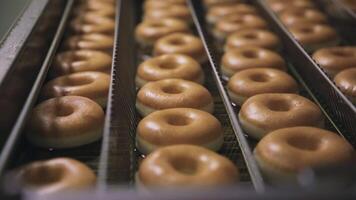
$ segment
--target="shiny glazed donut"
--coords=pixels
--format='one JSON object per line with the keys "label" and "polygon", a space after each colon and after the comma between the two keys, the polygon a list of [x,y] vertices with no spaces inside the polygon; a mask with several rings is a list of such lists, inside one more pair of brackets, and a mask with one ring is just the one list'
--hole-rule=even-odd
{"label": "shiny glazed donut", "polygon": [[15,175],[17,179],[19,179],[26,188],[34,190],[37,195],[49,195],[65,191],[70,191],[82,189],[95,186],[96,176],[92,170],[84,164],[76,160],[70,158],[66,158],[58,158],[42,161],[36,161],[19,168]]}
{"label": "shiny glazed donut", "polygon": [[184,33],[174,33],[169,35],[168,35],[161,38],[155,43],[154,48],[154,53],[153,51],[154,56],[158,56],[164,54],[171,54],[176,53],[188,55],[196,60],[200,63],[203,63],[207,61],[207,56],[205,52],[201,39],[193,35]]}
{"label": "shiny glazed donut", "polygon": [[162,8],[148,9],[145,11],[143,19],[146,20],[158,20],[166,18],[176,18],[181,20],[189,24],[193,23],[192,22],[192,18],[188,7],[183,5],[172,4]]}
{"label": "shiny glazed donut", "polygon": [[86,14],[82,16],[79,16],[72,20],[70,24],[71,27],[74,32],[81,34],[97,33],[101,33],[113,35],[114,34],[115,26],[115,21],[112,19],[95,14],[91,13],[90,14]]}
{"label": "shiny glazed donut", "polygon": [[223,55],[221,64],[221,68],[222,72],[225,76],[230,77],[236,72],[246,69],[257,68],[273,68],[281,70],[285,70],[285,62],[282,57],[278,54],[270,50],[264,49],[259,47],[255,47],[249,46],[251,47],[241,47],[236,49],[232,49],[228,51]]}
{"label": "shiny glazed donut", "polygon": [[312,52],[321,48],[327,47],[334,46],[338,45],[339,41],[339,38],[336,32],[331,26],[322,24],[309,24],[305,23],[307,24],[296,24],[292,26],[289,27],[289,30],[298,42],[300,42],[305,48],[308,52]]}
{"label": "shiny glazed donut", "polygon": [[334,81],[336,85],[340,88],[343,93],[349,97],[354,104],[356,103],[356,69],[354,66],[353,68],[347,69],[342,71],[335,76]]}
{"label": "shiny glazed donut", "polygon": [[54,65],[51,69],[51,73],[53,76],[57,76],[69,74],[77,72],[90,71],[97,71],[101,72],[110,73],[111,67],[111,56],[105,53],[100,51],[88,50],[77,50],[73,51],[66,51],[58,54],[55,60]]}
{"label": "shiny glazed donut", "polygon": [[136,79],[136,86],[141,87],[147,83],[151,81],[155,81],[172,78],[176,78],[181,79],[193,81],[203,85],[204,81],[204,74],[199,63],[192,58],[188,56],[181,54],[165,54],[160,56],[154,57],[147,60],[140,64],[137,71]]}
{"label": "shiny glazed donut", "polygon": [[93,33],[91,34],[75,35],[68,38],[65,42],[65,46],[70,49],[73,50],[81,49],[86,50],[99,50],[107,52],[111,54],[113,48],[114,40],[113,36],[106,35],[97,33]]}
{"label": "shiny glazed donut", "polygon": [[322,129],[311,127],[294,127],[290,128],[285,128],[274,131],[270,133],[259,142],[254,151],[255,158],[262,172],[272,181],[278,182],[285,181],[296,181],[296,177],[298,173],[307,168],[320,167],[339,164],[353,158],[354,151],[351,145],[345,140],[335,133]]}
{"label": "shiny glazed donut", "polygon": [[101,138],[104,121],[104,113],[102,108],[96,103],[88,98],[77,96],[64,96],[62,97],[52,98],[41,103],[34,108],[31,116],[29,125],[30,129],[27,133],[28,140],[35,145],[46,148],[71,148],[91,143]]}
{"label": "shiny glazed donut", "polygon": [[244,30],[241,30],[231,34],[227,39],[225,45],[225,51],[229,51],[231,49],[243,47],[248,46],[252,46],[265,48],[273,50],[279,50],[281,47],[281,43],[278,37],[273,33],[267,30],[253,29],[248,29]]}
{"label": "shiny glazed donut", "polygon": [[267,3],[273,11],[279,13],[287,9],[291,8],[298,9],[302,9],[315,8],[313,1],[309,0],[271,0],[267,0]]}
{"label": "shiny glazed donut", "polygon": [[254,7],[247,4],[236,4],[232,5],[218,5],[213,7],[209,9],[207,14],[206,17],[207,22],[211,24],[215,24],[219,19],[223,19],[225,17],[232,14],[238,14],[242,15],[247,14],[257,14],[257,10]]}
{"label": "shiny glazed donut", "polygon": [[235,15],[230,15],[225,17],[221,19],[216,23],[214,28],[213,31],[214,36],[219,40],[223,40],[228,36],[233,33],[237,31],[256,28],[257,29],[262,29],[267,28],[267,23],[260,17],[256,15],[248,14],[243,15],[239,14],[233,14]]}
{"label": "shiny glazed donut", "polygon": [[148,157],[144,159],[139,168],[136,178],[136,185],[142,188],[169,187],[189,187],[196,186],[194,187],[213,186],[225,186],[235,184],[239,179],[239,172],[235,165],[228,159],[216,153],[205,148],[193,145],[175,145],[161,148],[148,155]]}
{"label": "shiny glazed donut", "polygon": [[104,73],[98,72],[80,72],[74,73],[69,75],[61,76],[48,82],[43,88],[42,93],[42,98],[45,99],[56,97],[65,96],[81,96],[89,98],[96,102],[103,107],[106,106],[109,89],[110,83],[110,76]]}
{"label": "shiny glazed donut", "polygon": [[183,21],[178,19],[172,18],[164,18],[166,19],[154,20],[146,20],[142,22],[136,27],[135,34],[136,41],[138,41],[141,45],[145,47],[145,46],[152,47],[155,42],[160,38],[169,34],[179,32],[189,32],[189,26]]}
{"label": "shiny glazed donut", "polygon": [[334,47],[324,48],[317,51],[312,56],[315,61],[332,77],[342,70],[356,66],[356,47],[349,46],[345,46],[343,47]]}
{"label": "shiny glazed donut", "polygon": [[295,94],[275,93],[273,94],[267,93],[265,94],[260,94],[253,96],[246,100],[244,104],[243,104],[239,113],[239,118],[243,128],[249,135],[257,139],[261,139],[269,132],[282,128],[297,126],[308,126],[323,127],[324,121],[322,113],[318,106],[308,99],[304,97]]}
{"label": "shiny glazed donut", "polygon": [[137,95],[136,107],[142,116],[146,116],[151,113],[158,110],[172,108],[194,108],[206,111],[207,112],[212,113],[214,109],[214,105],[212,97],[208,90],[202,86],[194,82],[184,80],[180,79],[166,79],[162,80],[148,83],[142,87],[139,91]]}
{"label": "shiny glazed donut", "polygon": [[258,94],[269,93],[298,93],[298,86],[295,80],[291,76],[286,73],[282,71],[269,68],[256,68],[252,69],[243,70],[234,74],[229,81],[227,86],[229,95],[233,102],[241,106],[248,98]]}
{"label": "shiny glazed donut", "polygon": [[223,143],[223,131],[220,122],[215,117],[208,113],[200,110],[188,108],[174,108],[172,109],[167,109],[154,112],[149,115],[142,120],[140,122],[137,128],[136,141],[136,145],[141,153],[148,154],[157,149],[166,146],[180,144],[189,144],[202,146],[214,151],[218,151]]}
{"label": "shiny glazed donut", "polygon": [[290,8],[292,9],[287,9],[281,13],[280,18],[282,22],[283,23],[288,26],[291,26],[297,24],[303,24],[307,23],[314,24],[314,23],[319,24],[327,23],[327,17],[321,12],[315,9],[310,9],[298,8],[300,9]]}

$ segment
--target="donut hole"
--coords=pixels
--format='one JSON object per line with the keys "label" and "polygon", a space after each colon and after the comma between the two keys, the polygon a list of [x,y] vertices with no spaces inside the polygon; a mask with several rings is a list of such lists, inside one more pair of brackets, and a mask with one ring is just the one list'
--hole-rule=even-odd
{"label": "donut hole", "polygon": [[304,28],[300,28],[299,31],[302,33],[309,34],[307,33],[312,33],[313,32],[313,28],[311,27],[302,27]]}
{"label": "donut hole", "polygon": [[164,27],[164,24],[160,22],[156,21],[158,22],[152,22],[150,25],[150,27],[155,28],[159,28]]}
{"label": "donut hole", "polygon": [[259,74],[253,74],[249,77],[252,81],[257,82],[265,82],[269,81],[269,76],[266,76],[268,75],[261,73],[257,73]]}
{"label": "donut hole", "polygon": [[258,52],[251,50],[246,50],[248,51],[244,51],[243,50],[242,55],[247,58],[254,59],[259,57],[258,54]]}
{"label": "donut hole", "polygon": [[190,124],[191,120],[191,119],[183,115],[172,115],[167,118],[167,122],[169,125],[178,126],[185,126]]}
{"label": "donut hole", "polygon": [[248,33],[244,35],[245,40],[246,39],[249,39],[254,40],[252,39],[256,39],[259,37],[254,33]]}
{"label": "donut hole", "polygon": [[170,94],[179,94],[183,92],[183,88],[178,85],[170,85],[168,86],[162,87],[162,91],[165,93]]}
{"label": "donut hole", "polygon": [[186,175],[193,175],[197,173],[198,167],[198,162],[194,159],[190,157],[185,157],[181,156],[183,157],[176,157],[176,158],[171,160],[171,164],[175,171],[176,171],[179,173]]}
{"label": "donut hole", "polygon": [[303,135],[297,135],[288,139],[287,142],[290,145],[298,149],[310,151],[314,151],[318,149],[320,144],[319,140],[315,138],[309,137],[303,137]]}
{"label": "donut hole", "polygon": [[333,55],[341,57],[352,57],[354,56],[353,52],[349,51],[342,51],[334,50],[336,51],[331,51]]}
{"label": "donut hole", "polygon": [[86,56],[78,54],[73,54],[72,57],[72,62],[75,62],[85,60],[87,59]]}
{"label": "donut hole", "polygon": [[56,115],[56,116],[61,117],[63,117],[71,115],[74,111],[75,110],[71,107],[66,105],[61,105],[57,107],[55,111]]}
{"label": "donut hole", "polygon": [[286,112],[290,110],[291,110],[291,106],[288,101],[282,100],[271,100],[270,102],[269,100],[267,107],[271,110],[277,112]]}
{"label": "donut hole", "polygon": [[179,65],[180,64],[172,60],[162,60],[160,64],[159,63],[159,68],[168,70],[177,68]]}
{"label": "donut hole", "polygon": [[183,39],[185,38],[175,38],[173,39],[172,39],[168,42],[172,45],[177,46],[183,45],[187,42]]}
{"label": "donut hole", "polygon": [[46,185],[57,182],[61,179],[63,175],[63,171],[61,167],[47,166],[43,165],[45,166],[39,166],[25,170],[23,174],[23,180],[25,184],[36,186],[41,186]]}
{"label": "donut hole", "polygon": [[86,77],[84,76],[82,77],[76,77],[75,79],[69,78],[66,80],[66,84],[69,86],[77,86],[86,85],[92,83],[93,81],[90,77]]}

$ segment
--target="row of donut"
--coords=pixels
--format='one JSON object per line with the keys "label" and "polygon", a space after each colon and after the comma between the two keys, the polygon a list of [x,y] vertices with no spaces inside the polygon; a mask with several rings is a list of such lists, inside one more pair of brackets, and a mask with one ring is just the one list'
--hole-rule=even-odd
{"label": "row of donut", "polygon": [[[281,21],[289,30],[296,39],[296,40],[300,42],[308,52],[313,53],[312,57],[327,74],[333,79],[335,83],[345,95],[349,97],[354,104],[356,101],[356,47],[352,46],[338,46],[340,43],[340,38],[335,30],[329,25],[328,26],[327,16],[317,9],[312,0],[293,0],[287,3],[288,2],[277,0],[269,0],[268,3],[272,10],[276,12]],[[348,4],[353,4],[350,2],[344,2]],[[355,6],[355,1],[353,3]]]}
{"label": "row of donut", "polygon": [[293,181],[299,172],[308,167],[327,166],[351,159],[354,153],[352,146],[346,141],[333,132],[323,130],[324,124],[324,117],[319,107],[307,98],[298,95],[298,86],[295,80],[285,72],[286,64],[284,60],[276,51],[280,51],[282,46],[278,37],[273,33],[269,31],[267,22],[258,16],[257,10],[253,6],[235,1],[228,0],[228,5],[217,5],[206,9],[206,21],[211,24],[212,33],[217,40],[218,45],[226,40],[224,47],[225,52],[222,58],[221,65],[222,72],[229,80],[227,86],[230,97],[233,102],[241,107],[239,114],[239,120],[245,132],[253,138],[260,140],[254,151],[254,155],[261,170],[270,181]]}
{"label": "row of donut", "polygon": [[[49,77],[54,79],[47,82],[42,89],[40,96],[41,102],[35,106],[28,122],[29,128],[26,132],[27,139],[33,144],[42,148],[52,148],[57,149],[78,147],[101,139],[104,120],[104,110],[106,104],[110,82],[111,55],[113,44],[115,5],[115,0],[88,0],[86,1],[79,1],[74,6],[72,20],[69,25],[71,29],[69,36],[65,41],[61,52],[56,55],[55,60],[50,69]],[[95,186],[96,180],[96,175],[89,167],[79,161],[66,157],[62,157],[41,161],[36,161],[21,167],[15,171],[18,178],[22,182],[26,189],[31,189],[40,195],[47,195],[61,191],[78,189]]]}
{"label": "row of donut", "polygon": [[138,67],[136,78],[136,85],[139,89],[136,102],[136,108],[143,118],[138,125],[136,133],[136,146],[141,153],[147,155],[140,165],[136,178],[136,184],[139,188],[160,187],[219,186],[237,183],[239,179],[239,172],[235,165],[228,159],[216,153],[222,147],[224,139],[224,131],[218,119],[212,115],[214,111],[214,100],[209,91],[203,86],[205,81],[203,69],[207,59],[202,42],[199,37],[192,34],[193,30],[190,26],[192,22],[190,12],[185,0],[169,0],[165,1],[151,0],[145,0],[143,7],[144,13],[142,22],[137,25],[135,33],[136,40],[139,44],[141,51],[148,52],[150,58],[143,61]]}

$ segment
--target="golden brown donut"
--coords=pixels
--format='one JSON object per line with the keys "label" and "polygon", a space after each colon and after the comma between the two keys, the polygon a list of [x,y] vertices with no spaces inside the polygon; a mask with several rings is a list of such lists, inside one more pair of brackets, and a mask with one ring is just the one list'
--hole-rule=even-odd
{"label": "golden brown donut", "polygon": [[80,16],[77,17],[71,21],[70,26],[74,32],[81,34],[98,33],[100,33],[112,35],[114,34],[115,26],[115,21],[112,19],[105,17],[92,13],[88,14],[87,14]]}
{"label": "golden brown donut", "polygon": [[104,73],[98,72],[91,72],[82,72],[74,73],[69,75],[61,76],[48,82],[48,83],[44,85],[41,96],[44,99],[63,96],[81,96],[89,98],[96,102],[103,107],[106,107],[107,99],[109,90],[110,82],[110,76]]}
{"label": "golden brown donut", "polygon": [[315,24],[313,23],[320,24],[327,23],[327,17],[321,12],[315,9],[309,9],[301,8],[295,9],[297,8],[290,8],[292,9],[287,9],[280,14],[280,18],[282,22],[283,23],[287,26],[291,26],[297,24],[303,24],[308,23]]}
{"label": "golden brown donut", "polygon": [[181,32],[190,32],[190,29],[188,25],[183,21],[178,19],[172,18],[163,18],[165,19],[156,20],[158,19],[152,20],[146,20],[137,25],[135,32],[135,37],[139,44],[144,47],[152,47],[157,40],[164,36],[168,35],[172,33]]}
{"label": "golden brown donut", "polygon": [[137,129],[136,140],[136,145],[140,152],[146,154],[146,155],[159,148],[166,146],[181,144],[189,144],[202,146],[214,151],[218,151],[223,143],[223,131],[220,122],[211,114],[200,110],[189,108],[174,108],[157,111],[152,113],[139,122]]}
{"label": "golden brown donut", "polygon": [[206,17],[207,22],[211,24],[215,24],[219,19],[222,19],[227,16],[233,14],[238,14],[242,15],[247,14],[257,14],[257,12],[256,8],[247,4],[235,4],[233,5],[219,5],[215,6],[208,10]]}
{"label": "golden brown donut", "polygon": [[113,36],[106,35],[98,33],[91,33],[93,34],[88,34],[76,35],[69,37],[65,42],[65,46],[71,50],[76,50],[80,49],[87,50],[99,50],[104,51],[111,54],[113,48],[114,40]]}
{"label": "golden brown donut", "polygon": [[267,93],[263,94],[260,94],[253,96],[246,100],[244,104],[243,104],[239,113],[239,119],[244,130],[252,137],[259,139],[263,138],[268,133],[277,129],[298,126],[308,126],[323,127],[324,123],[324,119],[321,111],[318,106],[308,99],[297,94],[275,93]]}
{"label": "golden brown donut", "polygon": [[188,56],[181,54],[167,54],[155,57],[154,57],[147,60],[140,64],[137,71],[136,79],[136,86],[141,87],[148,82],[161,80],[169,78],[176,78],[193,81],[203,85],[204,81],[204,74],[199,63],[192,58]]}
{"label": "golden brown donut", "polygon": [[194,82],[189,81],[180,79],[165,79],[160,81],[150,82],[143,86],[139,91],[137,95],[136,107],[142,116],[146,116],[151,113],[157,110],[172,108],[194,108],[206,111],[206,112],[213,113],[214,107],[214,103],[211,95],[207,89],[200,85]]}
{"label": "golden brown donut", "polygon": [[55,59],[53,67],[51,68],[51,72],[52,76],[57,76],[69,74],[77,72],[90,71],[95,71],[107,73],[110,73],[111,69],[111,56],[105,53],[100,51],[88,50],[77,50],[73,51],[66,51],[58,54]]}
{"label": "golden brown donut", "polygon": [[223,41],[228,36],[233,33],[237,31],[256,28],[257,29],[263,29],[267,28],[267,24],[265,20],[260,17],[256,15],[250,14],[243,14],[245,15],[238,14],[234,14],[225,17],[217,22],[213,30],[213,34],[218,40]]}
{"label": "golden brown donut", "polygon": [[193,35],[184,33],[174,33],[169,35],[168,35],[161,38],[154,44],[154,48],[153,53],[154,56],[158,56],[164,54],[174,54],[176,53],[188,55],[196,60],[200,63],[205,63],[207,60],[207,56],[203,45],[201,39]]}
{"label": "golden brown donut", "polygon": [[84,164],[76,160],[69,158],[62,157],[48,160],[40,161],[36,161],[19,168],[15,173],[16,179],[20,180],[26,189],[30,189],[34,191],[37,195],[49,195],[61,192],[67,191],[71,191],[93,187],[95,186],[96,176],[92,170]]}
{"label": "golden brown donut", "polygon": [[229,5],[233,5],[237,3],[241,3],[241,0],[203,0],[203,3],[206,8],[210,9],[211,7],[225,5],[223,6]]}
{"label": "golden brown donut", "polygon": [[255,29],[248,29],[244,30],[241,30],[231,34],[228,37],[225,44],[225,51],[229,51],[231,49],[243,47],[247,46],[251,46],[260,47],[273,50],[279,50],[281,47],[281,43],[278,37],[273,33],[267,30]]}
{"label": "golden brown donut", "polygon": [[104,113],[102,108],[95,102],[85,97],[75,96],[64,96],[62,97],[52,98],[41,103],[35,107],[29,121],[29,131],[27,131],[27,139],[33,144],[40,147],[49,148],[71,148],[91,143],[101,138],[104,121]]}
{"label": "golden brown donut", "polygon": [[115,16],[115,6],[112,4],[106,2],[94,1],[87,1],[87,2],[76,7],[72,13],[77,16],[81,16],[87,14],[87,13],[91,13],[96,14],[100,16],[114,18]]}
{"label": "golden brown donut", "polygon": [[302,9],[315,8],[313,1],[309,0],[267,0],[267,3],[273,11],[278,13],[282,12],[287,9],[292,8],[298,9],[300,8]]}
{"label": "golden brown donut", "polygon": [[346,69],[337,74],[334,79],[335,84],[340,88],[343,93],[349,97],[354,104],[356,103],[356,68],[354,67],[352,68]]}
{"label": "golden brown donut", "polygon": [[221,68],[222,72],[225,76],[230,77],[236,72],[246,69],[255,68],[273,68],[281,70],[285,70],[285,62],[282,57],[278,54],[270,50],[264,49],[259,47],[255,47],[249,46],[251,47],[241,47],[236,49],[232,49],[228,51],[223,55],[221,63]]}
{"label": "golden brown donut", "polygon": [[146,20],[158,20],[166,18],[176,18],[181,20],[189,24],[190,24],[192,23],[192,19],[189,8],[187,6],[181,5],[173,4],[171,5],[166,5],[168,6],[162,8],[148,9],[145,11],[143,19]]}
{"label": "golden brown donut", "polygon": [[186,0],[167,0],[163,1],[153,0],[146,0],[143,5],[143,7],[144,11],[145,11],[153,9],[163,9],[171,5],[175,5],[186,6]]}
{"label": "golden brown donut", "polygon": [[306,24],[296,24],[292,26],[289,27],[289,30],[297,41],[305,48],[307,52],[313,52],[321,48],[329,47],[331,46],[335,46],[339,44],[339,39],[338,35],[334,29],[331,26],[322,24],[310,24],[304,23]]}
{"label": "golden brown donut", "polygon": [[318,64],[327,72],[327,74],[333,77],[342,70],[356,66],[356,47],[350,46],[344,46],[342,47],[334,47],[324,48],[319,50],[314,53],[312,57],[316,62]]}
{"label": "golden brown donut", "polygon": [[237,183],[239,179],[239,172],[235,165],[228,159],[212,151],[198,146],[190,145],[174,145],[166,147],[160,148],[149,155],[144,159],[139,168],[136,178],[136,185],[142,188],[167,187],[189,187],[196,186],[194,187],[213,186],[225,186]]}
{"label": "golden brown donut", "polygon": [[255,157],[260,168],[269,179],[274,182],[287,181],[296,181],[296,177],[298,173],[307,168],[320,167],[339,164],[348,161],[354,156],[354,151],[351,145],[345,140],[335,133],[322,129],[311,127],[293,127],[291,128],[285,128],[274,131],[270,133],[259,142],[254,151]]}
{"label": "golden brown donut", "polygon": [[241,106],[248,98],[258,94],[269,93],[298,93],[298,86],[295,80],[291,76],[286,73],[282,71],[270,68],[255,68],[253,69],[248,69],[240,71],[233,75],[229,81],[227,86],[229,95],[233,102]]}

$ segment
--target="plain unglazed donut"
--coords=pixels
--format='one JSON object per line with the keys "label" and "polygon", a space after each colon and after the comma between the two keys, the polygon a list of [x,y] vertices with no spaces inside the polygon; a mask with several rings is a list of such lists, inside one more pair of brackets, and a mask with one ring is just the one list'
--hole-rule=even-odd
{"label": "plain unglazed donut", "polygon": [[80,72],[74,73],[69,75],[61,76],[48,82],[48,83],[44,85],[41,96],[44,99],[63,96],[81,96],[89,98],[96,102],[103,107],[106,107],[110,84],[110,76],[104,73],[98,72]]}
{"label": "plain unglazed donut", "polygon": [[254,69],[249,69],[240,71],[233,75],[229,81],[227,86],[229,95],[233,102],[241,106],[249,97],[259,94],[268,93],[298,93],[298,86],[295,80],[291,76],[286,73],[282,71],[270,68],[256,68]]}
{"label": "plain unglazed donut", "polygon": [[285,128],[274,131],[265,136],[257,145],[254,151],[254,155],[261,170],[272,182],[291,181],[296,181],[296,177],[298,173],[307,168],[320,167],[326,167],[329,165],[335,165],[353,159],[354,151],[351,145],[345,140],[335,133],[322,129],[311,127],[293,127],[291,128]]}
{"label": "plain unglazed donut", "polygon": [[68,191],[72,191],[82,189],[87,189],[95,186],[96,176],[93,171],[84,164],[76,160],[70,158],[66,158],[57,158],[48,160],[40,161],[33,162],[22,167],[17,170],[15,175],[17,179],[21,181],[24,187],[29,189],[34,190],[37,195],[49,195],[61,192]]}
{"label": "plain unglazed donut", "polygon": [[289,30],[297,41],[309,52],[313,52],[321,48],[323,48],[333,46],[337,46],[339,43],[339,39],[338,35],[334,29],[330,26],[325,24],[311,24],[305,23],[303,24],[296,24],[292,26],[288,26]]}
{"label": "plain unglazed donut", "polygon": [[273,50],[279,50],[281,47],[281,43],[278,37],[273,33],[271,31],[259,29],[247,29],[245,30],[241,30],[233,33],[229,35],[226,41],[225,46],[225,51],[229,51],[231,49],[238,48],[246,46],[253,46],[265,48]]}
{"label": "plain unglazed donut", "polygon": [[169,78],[175,78],[193,81],[203,85],[204,81],[204,74],[201,68],[201,66],[197,61],[190,57],[182,54],[166,54],[159,56],[148,59],[139,65],[136,76],[136,86],[141,87],[148,82],[161,80]]}
{"label": "plain unglazed donut", "polygon": [[336,84],[345,95],[349,97],[354,104],[356,103],[356,67],[351,67],[353,68],[346,69],[337,74],[334,79],[335,84]]}
{"label": "plain unglazed donut", "polygon": [[178,19],[172,18],[163,18],[165,19],[156,20],[158,19],[152,20],[146,20],[137,25],[135,32],[135,36],[136,40],[140,44],[145,47],[152,47],[157,40],[162,37],[168,35],[172,33],[181,32],[189,32],[189,26],[183,21]]}
{"label": "plain unglazed donut", "polygon": [[98,33],[102,33],[112,35],[114,34],[115,26],[115,22],[113,19],[105,17],[99,15],[94,13],[89,13],[91,14],[87,14],[80,16],[77,17],[71,21],[70,25],[73,31],[80,34]]}
{"label": "plain unglazed donut", "polygon": [[185,33],[174,33],[169,35],[168,35],[161,38],[154,44],[154,53],[153,51],[154,56],[156,56],[164,54],[169,54],[178,53],[187,55],[195,59],[200,63],[203,63],[207,61],[207,56],[203,45],[201,39],[193,35]]}
{"label": "plain unglazed donut", "polygon": [[259,139],[263,138],[266,134],[277,129],[298,126],[308,126],[323,127],[324,123],[324,118],[321,111],[318,106],[308,99],[297,94],[275,93],[267,93],[263,94],[260,94],[253,96],[246,100],[244,104],[243,104],[239,113],[239,118],[243,128],[250,136]]}
{"label": "plain unglazed donut", "polygon": [[242,70],[246,69],[257,68],[273,68],[281,70],[285,70],[285,62],[281,56],[273,51],[261,48],[259,47],[248,46],[235,49],[232,49],[228,51],[223,55],[221,63],[221,68],[222,72],[225,76],[230,77],[235,73]]}
{"label": "plain unglazed donut", "polygon": [[71,148],[91,143],[101,138],[104,121],[104,113],[102,108],[95,102],[85,97],[75,96],[64,96],[62,97],[52,98],[41,103],[35,107],[29,121],[29,131],[27,131],[27,139],[34,145],[46,148]]}
{"label": "plain unglazed donut", "polygon": [[231,14],[242,14],[240,15],[247,14],[256,14],[257,12],[256,8],[247,4],[236,4],[232,5],[218,5],[213,7],[209,9],[207,14],[206,17],[207,22],[211,24],[214,24],[221,19]]}
{"label": "plain unglazed donut", "polygon": [[176,18],[181,20],[189,24],[193,23],[192,22],[192,19],[189,8],[187,6],[175,4],[170,4],[172,5],[166,5],[168,6],[162,8],[148,9],[145,11],[143,19],[146,20],[158,20],[166,18]]}
{"label": "plain unglazed donut", "polygon": [[313,1],[307,0],[268,0],[267,3],[273,11],[279,13],[285,10],[290,8],[301,9],[315,8]]}
{"label": "plain unglazed donut", "polygon": [[88,50],[76,50],[72,51],[66,51],[58,54],[55,59],[53,67],[51,68],[51,72],[52,76],[57,76],[69,74],[77,72],[90,71],[95,71],[107,73],[110,73],[111,69],[111,56],[105,53],[100,51]]}
{"label": "plain unglazed donut", "polygon": [[281,21],[287,26],[291,26],[295,24],[300,24],[309,23],[313,24],[314,23],[318,24],[327,23],[327,17],[321,12],[315,9],[308,9],[298,8],[300,9],[290,8],[292,9],[287,9],[281,13],[279,17],[280,17]]}
{"label": "plain unglazed donut", "polygon": [[226,186],[236,184],[239,180],[239,172],[236,166],[228,159],[216,153],[205,148],[193,145],[173,145],[158,149],[146,157],[141,164],[136,177],[136,185],[140,188],[146,188],[144,189],[159,187],[159,188],[166,187],[189,187],[196,186],[194,187],[211,186]]}
{"label": "plain unglazed donut", "polygon": [[77,49],[84,50],[99,50],[104,51],[111,54],[113,47],[114,43],[114,39],[113,36],[106,35],[97,33],[91,33],[93,34],[89,34],[75,35],[70,37],[65,41],[65,45],[68,49],[73,50],[79,50]]}
{"label": "plain unglazed donut", "polygon": [[235,15],[231,15],[224,17],[217,22],[214,27],[213,32],[214,37],[221,41],[222,41],[231,34],[237,31],[256,28],[257,29],[263,29],[267,28],[267,24],[265,20],[260,17],[256,15],[250,14],[243,14],[245,15],[237,14],[233,14]]}
{"label": "plain unglazed donut", "polygon": [[136,106],[138,110],[142,116],[146,116],[151,113],[157,110],[172,108],[194,108],[206,111],[212,113],[214,109],[214,103],[211,95],[207,89],[200,85],[194,82],[189,81],[180,79],[165,79],[160,81],[150,82],[144,85],[139,91],[137,95]]}
{"label": "plain unglazed donut", "polygon": [[137,129],[136,140],[136,145],[140,152],[146,154],[146,155],[159,148],[171,145],[184,144],[199,145],[214,151],[218,151],[223,143],[223,131],[220,122],[211,114],[200,110],[189,108],[173,108],[171,109],[166,109],[154,112],[147,116],[139,122]]}
{"label": "plain unglazed donut", "polygon": [[312,56],[316,63],[320,65],[326,72],[326,73],[332,77],[333,77],[339,72],[343,70],[348,68],[355,67],[356,65],[356,47],[350,46],[345,46],[341,47],[334,47],[324,48],[317,51]]}

